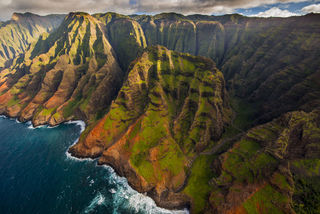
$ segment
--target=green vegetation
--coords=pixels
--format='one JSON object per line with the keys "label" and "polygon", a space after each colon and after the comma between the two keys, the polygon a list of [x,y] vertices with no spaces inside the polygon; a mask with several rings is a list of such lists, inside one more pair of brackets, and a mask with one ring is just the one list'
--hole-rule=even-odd
{"label": "green vegetation", "polygon": [[43,109],[41,113],[42,115],[46,116],[50,116],[56,109],[57,108],[53,108],[49,109]]}
{"label": "green vegetation", "polygon": [[65,108],[64,106],[63,114],[64,118],[66,118],[70,117],[79,104],[79,100],[73,100],[69,102]]}
{"label": "green vegetation", "polygon": [[292,161],[292,165],[301,171],[305,172],[303,174],[299,173],[295,174],[294,179],[295,185],[293,197],[294,201],[293,202],[293,207],[296,212],[300,214],[313,213],[318,213],[320,210],[320,186],[319,181],[320,171],[320,161],[317,157],[317,159],[303,159]]}
{"label": "green vegetation", "polygon": [[320,209],[320,194],[319,175],[318,177],[314,177],[298,178],[295,179],[295,189],[293,197],[295,199],[293,203],[293,207],[296,213],[302,214],[311,213],[319,213]]}
{"label": "green vegetation", "polygon": [[159,160],[159,163],[162,170],[169,170],[174,176],[179,174],[184,168],[185,158],[183,154],[178,145],[177,145],[172,142],[167,145],[160,145],[159,154],[160,152],[161,156]]}
{"label": "green vegetation", "polygon": [[[202,62],[195,58],[191,64],[191,57],[180,55],[174,52],[169,52],[161,46],[150,50],[149,59],[157,63],[157,71],[151,70],[149,76],[149,92],[149,106],[146,110],[145,115],[142,120],[138,123],[140,127],[140,131],[137,135],[139,140],[135,142],[131,149],[132,153],[130,158],[132,162],[138,170],[147,180],[151,178],[150,171],[144,170],[148,163],[150,149],[155,148],[159,148],[159,161],[160,169],[169,171],[172,175],[178,175],[184,168],[185,157],[183,153],[180,149],[182,145],[177,145],[168,132],[168,128],[171,127],[171,120],[184,113],[187,109],[181,109],[188,95],[188,91],[182,91],[189,88],[179,82],[185,80],[184,84],[188,84],[183,75],[185,73],[191,73],[192,70],[196,69],[194,76],[200,79],[212,80],[214,75],[210,72],[201,70]],[[180,133],[189,134],[191,139],[196,138],[200,138],[200,132],[203,132],[204,128],[197,127],[188,131],[192,121],[189,121],[189,124],[184,125],[185,122],[181,119],[177,125],[185,129],[178,131],[174,131],[175,140],[183,141],[187,138]],[[202,116],[202,112],[208,112],[212,111],[212,107],[207,103],[205,99],[201,99],[202,103],[199,107],[197,120],[205,122],[209,119],[205,116]],[[124,118],[120,116],[122,107],[118,107],[110,112],[110,118],[107,118],[105,125],[106,130],[112,124],[111,119]],[[202,91],[214,89],[204,87],[203,84],[197,86]],[[157,56],[167,60],[157,60]],[[174,101],[176,96],[180,96],[178,101]],[[181,150],[185,151],[190,151],[191,148]],[[179,91],[179,95],[174,94],[175,91]],[[183,62],[181,63],[171,63],[170,60],[174,62]],[[193,116],[197,112],[193,110]],[[120,112],[117,117],[116,112]],[[164,109],[165,105],[169,108]]]}
{"label": "green vegetation", "polygon": [[10,107],[15,105],[19,103],[20,100],[16,97],[18,96],[15,96],[7,102],[7,106]]}
{"label": "green vegetation", "polygon": [[261,151],[258,152],[261,148],[258,143],[249,140],[241,140],[238,145],[235,146],[233,150],[227,153],[226,157],[227,157],[223,165],[225,170],[233,176],[237,182],[246,182],[251,183],[256,182],[263,179],[265,175],[264,173],[266,169],[271,172],[275,169],[277,162],[273,157],[268,154],[264,153]]}
{"label": "green vegetation", "polygon": [[[231,201],[218,200],[214,197],[220,197],[228,188],[228,194],[232,194],[236,197],[243,197],[241,194],[241,188],[254,187],[249,196],[243,198],[243,203],[240,205],[249,213],[286,213],[294,210],[301,214],[308,207],[307,213],[313,213],[319,208],[316,204],[319,198],[319,185],[314,183],[319,177],[319,171],[320,167],[318,159],[310,159],[303,157],[304,151],[298,147],[302,145],[312,148],[319,153],[319,147],[315,146],[314,142],[319,140],[319,136],[314,134],[319,131],[319,113],[316,111],[308,114],[303,112],[292,112],[270,122],[250,129],[242,139],[235,142],[229,150],[220,156],[222,168],[218,176],[214,175],[213,181],[214,185],[210,198],[211,204],[217,207],[221,207],[225,203],[233,203],[231,198]],[[295,135],[299,132],[304,133],[300,138]],[[287,159],[285,165],[283,159]],[[293,206],[290,205],[293,198]]]}
{"label": "green vegetation", "polygon": [[117,55],[119,58],[119,63],[122,69],[126,71],[129,65],[133,60],[137,58],[138,54],[142,52],[142,51],[146,46],[146,40],[143,31],[141,27],[138,23],[134,21],[129,18],[123,18],[114,21],[108,25],[108,33],[110,37],[110,42],[113,46]]}
{"label": "green vegetation", "polygon": [[[148,184],[157,186],[163,183],[170,188],[169,192],[183,187],[187,174],[191,172],[187,187],[187,189],[183,191],[193,198],[198,210],[202,210],[206,204],[206,200],[209,196],[210,191],[207,187],[212,175],[207,162],[214,160],[206,156],[197,159],[193,168],[189,169],[188,162],[204,149],[208,145],[213,143],[212,139],[221,136],[224,125],[227,121],[226,116],[228,109],[221,96],[224,92],[224,81],[223,76],[215,67],[211,60],[171,51],[161,46],[149,47],[132,65],[126,81],[121,88],[116,100],[112,104],[109,111],[99,127],[99,141],[105,143],[106,147],[112,144],[117,147],[120,154],[127,155],[129,163]],[[64,110],[70,110],[67,105]],[[79,105],[74,102],[71,106]],[[201,188],[200,193],[195,190]]]}
{"label": "green vegetation", "polygon": [[63,15],[40,16],[33,14],[26,14],[14,13],[12,19],[0,25],[0,68],[5,66],[6,63],[25,51],[29,46],[29,45],[37,40],[41,34],[50,32],[58,27],[62,21],[64,17]]}
{"label": "green vegetation", "polygon": [[209,182],[213,176],[214,175],[211,168],[210,163],[217,157],[213,156],[201,155],[194,161],[192,168],[189,170],[191,170],[191,174],[186,187],[183,191],[192,198],[193,208],[192,212],[198,213],[202,213],[207,203],[209,195],[212,189],[212,186],[210,186]]}
{"label": "green vegetation", "polygon": [[257,108],[253,106],[255,105],[249,103],[242,99],[235,97],[230,97],[230,105],[234,112],[234,117],[232,122],[226,129],[225,133],[223,134],[223,138],[231,137],[248,129],[251,125],[255,118],[254,119],[255,112],[256,114]]}
{"label": "green vegetation", "polygon": [[[245,201],[243,205],[247,212],[253,214],[258,213],[256,214],[263,213],[271,213],[280,214],[285,213],[283,209],[285,202],[286,204],[288,199],[269,185],[266,185],[266,186],[259,190],[251,197],[246,201]],[[269,197],[272,196],[272,199]]]}
{"label": "green vegetation", "polygon": [[[20,111],[16,114],[24,115],[25,111],[38,112],[32,115],[32,119],[35,124],[49,122],[54,124],[64,122],[66,119],[77,118],[93,122],[104,115],[112,100],[116,95],[117,91],[120,86],[122,78],[122,72],[115,58],[110,45],[105,37],[105,33],[98,22],[88,14],[82,13],[72,13],[67,16],[59,27],[53,32],[49,34],[42,34],[37,42],[33,43],[27,51],[20,58],[13,62],[13,65],[3,73],[3,78],[9,82],[9,90],[0,92],[4,96],[8,93],[13,94],[16,98],[7,103],[0,103],[1,106],[5,105],[13,109],[15,105],[20,105]],[[41,23],[47,21],[49,22],[49,18],[45,17],[35,17],[41,21],[38,30],[42,31],[40,26],[48,25],[47,31],[51,30],[64,17],[58,18],[51,23]],[[41,109],[44,105],[52,107],[49,109]],[[33,24],[37,24],[38,20],[34,20]],[[23,109],[28,106],[33,109]],[[23,96],[23,100],[16,99]],[[34,36],[39,35],[37,31]],[[7,72],[12,74],[6,76]],[[30,20],[25,20],[27,24]],[[108,61],[108,65],[104,66]]]}

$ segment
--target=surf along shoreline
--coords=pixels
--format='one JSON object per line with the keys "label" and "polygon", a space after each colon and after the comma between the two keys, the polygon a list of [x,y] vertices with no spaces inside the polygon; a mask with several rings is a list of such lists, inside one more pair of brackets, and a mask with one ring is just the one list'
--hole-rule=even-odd
{"label": "surf along shoreline", "polygon": [[178,209],[167,209],[160,206],[156,203],[152,197],[148,196],[144,193],[138,191],[131,186],[127,178],[120,175],[116,168],[113,167],[106,164],[100,163],[97,160],[98,157],[87,157],[85,158],[72,155],[69,151],[71,147],[78,143],[81,134],[86,128],[86,123],[82,120],[71,120],[62,122],[54,126],[52,126],[48,123],[37,126],[34,126],[34,125],[31,120],[23,122],[19,121],[18,117],[9,117],[11,116],[4,114],[0,114],[0,118],[4,118],[6,119],[13,120],[17,123],[22,123],[27,124],[29,129],[47,128],[52,129],[50,128],[55,128],[63,124],[71,125],[80,126],[79,136],[67,149],[65,153],[66,157],[71,160],[76,161],[96,161],[96,166],[100,166],[104,167],[108,170],[112,171],[118,176],[120,180],[124,178],[128,185],[132,190],[133,190],[146,197],[145,200],[151,199],[154,204],[164,212],[168,212],[174,214],[188,214],[190,213],[188,208]]}

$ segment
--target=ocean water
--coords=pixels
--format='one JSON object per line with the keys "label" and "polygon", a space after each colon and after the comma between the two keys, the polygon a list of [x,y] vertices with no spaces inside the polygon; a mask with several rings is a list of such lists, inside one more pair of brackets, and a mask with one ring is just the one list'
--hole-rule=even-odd
{"label": "ocean water", "polygon": [[10,119],[0,116],[0,212],[5,214],[16,213],[32,214],[41,213],[47,214],[52,213],[133,213],[187,213],[187,211],[170,211],[157,207],[152,199],[133,190],[128,184],[126,179],[115,174],[114,170],[110,167],[106,166],[97,166],[96,160],[81,160],[71,157],[67,152],[68,148],[76,141],[83,127],[81,122],[63,124],[53,128],[49,128],[45,126],[38,128],[33,128],[30,123],[20,123],[14,119]]}

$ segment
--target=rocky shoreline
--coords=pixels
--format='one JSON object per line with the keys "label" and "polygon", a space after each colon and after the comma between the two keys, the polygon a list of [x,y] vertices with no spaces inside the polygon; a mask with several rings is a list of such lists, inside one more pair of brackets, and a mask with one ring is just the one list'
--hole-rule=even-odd
{"label": "rocky shoreline", "polygon": [[[167,209],[172,210],[189,210],[191,205],[190,203],[190,199],[187,198],[175,193],[169,192],[168,191],[159,196],[155,191],[155,189],[152,189],[146,192],[146,183],[142,184],[142,178],[130,165],[125,158],[116,160],[112,156],[108,156],[104,153],[95,153],[91,154],[78,152],[79,151],[74,149],[77,144],[78,146],[79,138],[68,148],[67,152],[71,157],[83,160],[88,159],[93,160],[99,158],[97,164],[102,165],[110,166],[116,173],[118,175],[127,179],[129,185],[135,190],[140,193],[144,194],[148,196],[154,200],[157,206]],[[18,117],[11,117],[9,114],[3,113],[0,116],[11,119],[15,119],[19,122],[31,122],[32,127],[36,128],[42,126],[54,127],[66,123],[76,123],[81,126],[80,136],[85,129],[86,125],[85,121],[79,120],[75,120],[63,121],[59,123],[55,124],[51,124],[47,122],[35,125],[32,120],[26,121],[20,121]]]}
{"label": "rocky shoreline", "polygon": [[[162,193],[161,195],[157,194],[155,188],[150,188],[143,178],[135,171],[128,161],[128,159],[124,157],[123,160],[120,156],[119,159],[115,159],[112,155],[108,155],[105,153],[94,153],[90,155],[79,152],[74,149],[78,142],[69,147],[67,152],[73,157],[80,159],[98,159],[98,165],[106,165],[111,167],[116,173],[118,175],[127,179],[129,185],[135,190],[153,199],[158,207],[160,207],[171,210],[188,210],[189,212],[191,206],[190,199],[182,195],[167,191]],[[150,189],[148,192],[148,188]]]}
{"label": "rocky shoreline", "polygon": [[191,205],[190,199],[186,195],[174,192],[168,189],[164,189],[161,191],[158,190],[150,184],[140,175],[136,171],[130,163],[128,156],[123,156],[117,151],[113,148],[108,149],[103,151],[103,147],[94,147],[91,151],[89,147],[85,148],[86,147],[82,144],[77,143],[69,147],[68,152],[70,154],[74,157],[82,159],[90,158],[91,159],[98,159],[98,165],[107,165],[112,167],[119,176],[126,178],[130,186],[137,191],[146,195],[152,198],[158,206],[166,209],[175,210],[190,209]]}

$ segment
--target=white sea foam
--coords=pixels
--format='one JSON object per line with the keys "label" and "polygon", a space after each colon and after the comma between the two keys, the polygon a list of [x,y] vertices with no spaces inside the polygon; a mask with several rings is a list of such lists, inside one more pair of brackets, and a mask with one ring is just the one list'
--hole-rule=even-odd
{"label": "white sea foam", "polygon": [[[96,167],[104,167],[108,172],[105,178],[109,182],[115,185],[118,188],[113,188],[108,191],[112,193],[115,207],[117,209],[116,207],[126,206],[129,209],[135,212],[143,212],[155,214],[189,214],[189,211],[187,209],[183,210],[168,210],[158,207],[153,200],[149,197],[136,191],[130,187],[128,183],[126,178],[118,176],[115,172],[114,169],[109,166],[104,165]],[[96,196],[92,200],[89,205],[85,210],[84,213],[91,213],[98,206],[105,205],[105,196],[99,191]],[[75,161],[94,161],[90,158],[78,158],[74,157],[68,152],[69,148],[78,142],[79,138],[73,142],[73,143],[67,150],[65,153],[68,159]],[[77,120],[79,121],[69,121],[64,124],[74,124],[80,126],[80,134],[84,131],[86,126],[83,121]],[[58,126],[52,127],[45,125],[34,127],[31,121],[26,122],[29,129],[44,128],[54,128]],[[89,182],[89,185],[91,185],[95,182],[92,178]],[[5,116],[0,114],[0,118],[8,118]],[[17,119],[16,121],[18,124],[19,122]]]}
{"label": "white sea foam", "polygon": [[112,189],[109,190],[109,192],[113,194],[116,193],[116,190],[112,188]]}
{"label": "white sea foam", "polygon": [[29,126],[26,128],[31,129],[37,129],[44,128],[48,128],[48,125],[42,125],[35,127],[33,125],[31,121],[29,121],[25,123]]}
{"label": "white sea foam", "polygon": [[81,127],[80,133],[82,133],[84,131],[86,126],[85,122],[80,120],[75,120],[77,121],[69,121],[64,123],[67,124],[75,124]]}
{"label": "white sea foam", "polygon": [[[186,209],[182,210],[169,210],[158,207],[157,206],[153,199],[132,189],[129,185],[126,178],[118,176],[115,172],[114,169],[109,166],[103,165],[103,166],[109,173],[108,177],[106,177],[109,181],[117,186],[117,190],[111,188],[110,192],[114,195],[113,200],[114,198],[114,204],[120,206],[124,205],[129,207],[128,208],[134,212],[140,212],[144,213],[145,212],[155,214],[187,214],[190,212]],[[126,201],[126,203],[122,202]]]}
{"label": "white sea foam", "polygon": [[28,127],[26,128],[31,129],[35,129],[35,128],[32,123],[33,122],[29,121],[24,124],[28,125]]}
{"label": "white sea foam", "polygon": [[[78,158],[73,156],[68,152],[70,147],[74,146],[78,141],[79,139],[78,137],[71,145],[67,150],[65,153],[68,160],[69,159],[75,161],[81,161],[79,162],[86,161],[91,161],[94,159],[88,158]],[[83,131],[84,131],[86,126],[85,122],[80,120],[75,120],[77,121],[69,121],[64,123],[67,124],[74,124],[80,126],[80,130],[79,137],[80,135]]]}
{"label": "white sea foam", "polygon": [[[70,160],[81,162],[90,161],[94,160],[93,159],[89,158],[78,158],[73,156],[68,152],[70,147],[69,147],[65,153],[66,154],[66,158]],[[76,142],[77,144],[78,139],[72,144],[73,146]]]}
{"label": "white sea foam", "polygon": [[31,124],[26,128],[31,129],[37,129],[44,128],[48,128],[48,126],[46,125],[42,125],[34,127],[33,124]]}
{"label": "white sea foam", "polygon": [[[124,206],[130,210],[134,212],[148,213],[153,214],[189,214],[189,211],[187,209],[181,210],[169,210],[158,207],[157,206],[153,199],[145,195],[138,192],[130,187],[126,178],[125,177],[121,177],[117,175],[112,167],[105,165],[98,165],[95,167],[101,167],[105,168],[108,172],[105,177],[108,182],[116,186],[108,191],[113,194],[113,202],[115,210],[119,209]],[[104,196],[99,191],[95,198],[90,202],[89,206],[85,209],[85,213],[89,213],[93,211],[98,205],[104,204]],[[82,161],[93,161],[93,159],[80,159],[73,157],[66,151],[68,157],[73,160]],[[102,202],[99,204],[98,202]]]}
{"label": "white sea foam", "polygon": [[89,206],[85,209],[84,213],[91,213],[97,206],[104,205],[105,201],[105,197],[99,192],[97,194],[91,202]]}
{"label": "white sea foam", "polygon": [[91,185],[94,184],[94,180],[92,179],[91,181],[90,179],[89,186],[93,186]]}
{"label": "white sea foam", "polygon": [[53,129],[51,128],[56,128],[60,125],[57,125],[53,126],[47,126],[47,128]]}
{"label": "white sea foam", "polygon": [[29,124],[27,128],[30,129],[35,129],[37,128],[33,126],[31,122],[30,121],[30,126]]}

